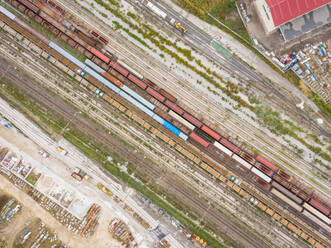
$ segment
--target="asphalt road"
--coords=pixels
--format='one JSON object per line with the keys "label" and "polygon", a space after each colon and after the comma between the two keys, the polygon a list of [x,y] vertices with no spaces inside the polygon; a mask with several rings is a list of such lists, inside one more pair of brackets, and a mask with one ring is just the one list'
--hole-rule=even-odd
{"label": "asphalt road", "polygon": [[[158,2],[150,1],[151,2],[167,14],[167,18],[173,18],[181,23],[187,30],[183,38],[194,43],[197,48],[209,57],[240,77],[244,80],[262,80],[261,76],[255,72],[250,70],[248,66],[239,61],[239,59],[234,56],[228,58],[223,55],[215,50],[210,44],[213,38],[211,37],[202,30],[194,25],[174,10],[170,8],[166,8]],[[136,6],[143,8],[150,13],[150,10],[144,6],[141,2],[137,2]],[[130,2],[134,5],[135,0]],[[167,25],[171,26],[167,22]]]}

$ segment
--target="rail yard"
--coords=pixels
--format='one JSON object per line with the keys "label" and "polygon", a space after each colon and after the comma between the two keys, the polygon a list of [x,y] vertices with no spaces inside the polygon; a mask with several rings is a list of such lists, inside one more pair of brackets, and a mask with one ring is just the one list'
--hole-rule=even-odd
{"label": "rail yard", "polygon": [[[85,27],[63,7],[54,1],[7,0],[4,6],[0,5],[1,49],[4,54],[7,49],[7,58],[18,65],[8,66],[4,60],[0,62],[1,79],[8,80],[16,88],[38,101],[42,109],[46,106],[67,122],[57,135],[61,135],[74,126],[97,142],[100,147],[110,148],[127,162],[122,165],[117,163],[121,172],[126,171],[133,165],[139,182],[151,186],[151,182],[156,183],[156,190],[163,186],[163,197],[168,200],[167,193],[176,197],[169,202],[175,209],[177,198],[189,211],[185,213],[185,208],[178,211],[189,216],[191,211],[199,216],[195,221],[192,217],[180,217],[175,210],[163,215],[165,205],[150,202],[147,208],[136,203],[127,180],[126,185],[107,173],[107,168],[87,166],[87,158],[79,159],[68,143],[59,144],[45,134],[45,138],[37,138],[37,127],[15,114],[4,104],[0,104],[1,115],[43,149],[44,159],[55,156],[66,165],[71,159],[76,158],[75,165],[63,166],[62,174],[68,174],[61,179],[61,172],[25,163],[5,142],[0,147],[1,174],[45,209],[70,232],[80,235],[83,240],[107,233],[122,243],[120,247],[234,247],[278,247],[273,238],[285,246],[330,247],[331,229],[331,206],[329,200],[317,193],[315,189],[306,187],[287,170],[279,167],[277,161],[269,161],[260,154],[238,144],[235,138],[194,113],[175,96],[119,59],[120,55],[108,50],[107,45],[112,42],[96,30]],[[229,199],[239,208],[248,207],[250,213],[259,212],[258,218],[272,224],[269,230],[273,235],[258,235],[257,228],[250,220],[248,227],[216,207],[226,205]],[[17,83],[25,74],[15,73],[16,66],[33,68],[36,77],[42,84],[26,78],[24,84]],[[107,205],[106,201],[110,201],[115,214],[112,219],[105,220],[104,212]],[[188,30],[173,18],[168,22],[184,36]],[[163,19],[167,18],[151,3],[145,1],[146,5]],[[97,199],[90,194],[98,190],[104,199],[100,206]],[[50,70],[64,83],[51,83]],[[74,205],[85,201],[87,208],[78,210]],[[146,206],[148,193],[141,198]],[[134,136],[144,140],[142,147]],[[83,97],[76,96],[78,87]],[[111,125],[111,119],[116,120],[117,126]],[[128,145],[116,136],[127,139]],[[50,149],[41,144],[54,145]],[[56,92],[62,98],[57,98],[52,92]],[[118,182],[109,184],[109,178]],[[105,230],[97,233],[101,225]],[[237,211],[230,207],[233,216]],[[30,57],[30,65],[24,63]],[[22,61],[14,57],[22,56]],[[155,166],[155,161],[163,166]],[[84,188],[80,191],[80,182]],[[132,123],[128,128],[126,122]],[[135,145],[140,148],[131,149]],[[65,187],[68,182],[71,186]]]}

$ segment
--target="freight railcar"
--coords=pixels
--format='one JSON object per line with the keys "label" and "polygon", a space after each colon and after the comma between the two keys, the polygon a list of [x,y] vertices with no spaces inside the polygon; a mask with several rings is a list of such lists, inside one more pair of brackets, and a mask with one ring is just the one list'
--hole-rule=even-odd
{"label": "freight railcar", "polygon": [[300,212],[304,209],[303,208],[295,202],[279,191],[277,189],[273,188],[271,189],[271,193],[272,193],[283,201],[296,210]]}
{"label": "freight railcar", "polygon": [[259,161],[259,162],[270,168],[271,170],[276,171],[278,170],[278,168],[270,162],[268,161],[263,157],[259,155],[255,158]]}
{"label": "freight railcar", "polygon": [[277,190],[281,192],[294,201],[299,204],[300,204],[304,201],[303,200],[288,190],[284,187],[277,183],[277,182],[274,181],[271,183],[273,187],[277,189]]}

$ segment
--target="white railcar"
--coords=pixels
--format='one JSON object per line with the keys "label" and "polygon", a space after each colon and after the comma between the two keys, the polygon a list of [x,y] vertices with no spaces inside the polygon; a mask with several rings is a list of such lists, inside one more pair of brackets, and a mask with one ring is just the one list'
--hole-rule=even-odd
{"label": "white railcar", "polygon": [[253,167],[251,171],[258,176],[268,183],[272,182],[271,181],[271,178],[267,176],[267,175],[262,172],[254,167]]}
{"label": "white railcar", "polygon": [[161,10],[156,6],[150,2],[148,2],[146,6],[152,11],[156,14],[163,19],[165,19],[167,15],[164,11]]}
{"label": "white railcar", "polygon": [[243,159],[239,156],[235,154],[233,154],[232,158],[247,168],[250,169],[252,168],[252,165],[245,160]]}
{"label": "white railcar", "polygon": [[191,123],[187,121],[177,114],[171,110],[169,111],[169,115],[181,123],[187,127],[191,130],[194,130],[195,128],[195,126],[191,124]]}
{"label": "white railcar", "polygon": [[218,142],[216,141],[215,140],[214,145],[215,147],[222,151],[229,156],[232,156],[233,152]]}

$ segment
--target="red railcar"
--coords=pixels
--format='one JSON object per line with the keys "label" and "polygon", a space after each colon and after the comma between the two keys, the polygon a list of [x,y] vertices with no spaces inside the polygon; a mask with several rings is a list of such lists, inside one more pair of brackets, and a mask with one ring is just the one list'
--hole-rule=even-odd
{"label": "red railcar", "polygon": [[74,172],[71,174],[72,177],[79,181],[82,181],[83,179],[83,177],[82,177],[78,174]]}
{"label": "red railcar", "polygon": [[81,39],[88,44],[92,46],[95,46],[96,45],[96,41],[94,40],[86,34],[80,30],[76,28],[75,29],[74,31],[80,38]]}
{"label": "red railcar", "polygon": [[198,120],[189,114],[188,113],[184,113],[183,117],[194,125],[199,128],[202,126],[202,123]]}
{"label": "red railcar", "polygon": [[149,92],[150,94],[161,102],[163,102],[165,99],[165,97],[164,97],[150,87],[148,87],[147,90],[148,94]]}
{"label": "red railcar", "polygon": [[108,64],[110,61],[110,59],[106,56],[96,49],[92,47],[90,50],[93,54],[102,60],[106,63]]}
{"label": "red railcar", "polygon": [[193,132],[190,134],[190,137],[202,145],[202,146],[206,147],[208,146],[208,142],[203,139],[199,136]]}
{"label": "red railcar", "polygon": [[310,193],[309,195],[308,193],[304,191],[300,191],[298,194],[299,197],[305,201],[308,201],[310,197]]}
{"label": "red railcar", "polygon": [[218,140],[222,137],[219,135],[215,132],[210,129],[206,126],[204,125],[201,129],[214,138],[214,139]]}
{"label": "red railcar", "polygon": [[271,170],[276,171],[278,170],[278,168],[270,162],[268,161],[263,157],[259,155],[256,157],[257,160],[271,169]]}
{"label": "red railcar", "polygon": [[270,188],[270,184],[261,179],[262,178],[257,177],[256,180],[256,182],[260,184],[263,188],[268,189]]}
{"label": "red railcar", "polygon": [[330,210],[327,209],[329,208],[327,208],[314,199],[311,199],[309,202],[310,206],[311,205],[321,212],[327,216],[330,214]]}
{"label": "red railcar", "polygon": [[59,6],[54,2],[49,0],[47,2],[49,6],[58,11],[63,15],[65,14],[65,11]]}
{"label": "red railcar", "polygon": [[144,89],[147,87],[146,84],[139,79],[135,76],[132,74],[131,73],[128,77],[128,79],[129,79],[134,83],[140,87]]}
{"label": "red railcar", "polygon": [[105,45],[107,45],[108,44],[108,40],[103,37],[99,35],[98,40],[100,41]]}
{"label": "red railcar", "polygon": [[19,2],[31,10],[37,14],[39,14],[40,10],[39,8],[30,2],[26,0],[18,0]]}
{"label": "red railcar", "polygon": [[18,10],[22,12],[23,13],[28,9],[29,10],[27,7],[21,4],[18,5]]}
{"label": "red railcar", "polygon": [[113,68],[125,77],[127,77],[127,76],[129,73],[126,69],[121,66],[113,61],[111,61],[110,64],[112,68]]}
{"label": "red railcar", "polygon": [[236,153],[239,153],[240,151],[240,149],[227,140],[223,138],[222,138],[220,142],[225,146],[231,150],[232,151]]}
{"label": "red railcar", "polygon": [[272,175],[273,171],[269,168],[265,166],[262,164],[258,164],[258,166],[257,166],[261,171],[270,176]]}
{"label": "red railcar", "polygon": [[180,115],[182,115],[184,111],[182,109],[172,102],[168,100],[166,100],[165,103],[166,107],[167,106]]}
{"label": "red railcar", "polygon": [[55,19],[43,12],[41,12],[40,15],[41,17],[54,26],[61,31],[64,32],[66,31],[66,28],[57,22]]}
{"label": "red railcar", "polygon": [[278,174],[274,173],[272,177],[273,179],[288,189],[290,189],[292,186],[292,184],[284,179],[280,176]]}

